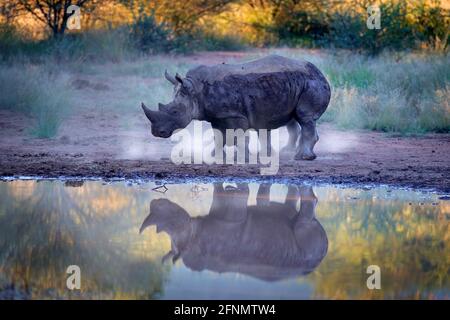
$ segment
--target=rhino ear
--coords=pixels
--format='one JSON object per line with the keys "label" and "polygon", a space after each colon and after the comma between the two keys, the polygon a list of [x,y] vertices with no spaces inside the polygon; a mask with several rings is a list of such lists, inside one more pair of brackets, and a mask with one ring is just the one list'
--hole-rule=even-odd
{"label": "rhino ear", "polygon": [[187,79],[189,78],[182,79],[180,75],[177,73],[175,77],[178,82],[180,82],[181,85],[184,92],[191,95],[194,94],[194,86],[192,80],[193,79]]}
{"label": "rhino ear", "polygon": [[166,71],[168,70],[165,70],[165,78],[174,85],[178,84],[177,83],[177,80]]}
{"label": "rhino ear", "polygon": [[161,111],[167,111],[167,106],[161,103],[158,103],[158,110]]}
{"label": "rhino ear", "polygon": [[171,249],[168,253],[163,256],[161,261],[163,265],[164,263],[170,259],[174,259],[173,258],[175,254],[176,253],[172,250]]}
{"label": "rhino ear", "polygon": [[176,72],[175,78],[179,83],[183,85],[183,80],[181,76],[177,73]]}

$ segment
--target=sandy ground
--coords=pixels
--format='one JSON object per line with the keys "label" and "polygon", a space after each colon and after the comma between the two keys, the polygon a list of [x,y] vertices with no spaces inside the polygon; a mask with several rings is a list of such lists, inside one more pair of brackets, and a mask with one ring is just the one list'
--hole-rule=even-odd
{"label": "sandy ground", "polygon": [[[92,85],[78,88],[82,107],[64,121],[57,136],[52,139],[35,139],[28,133],[32,120],[21,114],[0,110],[0,176],[91,177],[118,178],[149,178],[164,179],[186,177],[244,177],[261,178],[259,165],[174,165],[170,159],[171,150],[175,144],[168,139],[153,138],[150,132],[150,125],[139,106],[127,112],[116,112],[100,107],[121,96],[126,89],[123,85],[136,80],[135,76],[114,78],[107,82],[101,77],[82,75],[81,83],[78,75],[73,75],[74,86],[87,81]],[[425,189],[429,188],[450,194],[450,134],[435,134],[418,137],[393,137],[385,134],[365,131],[341,131],[326,123],[318,127],[320,138],[315,150],[318,157],[313,161],[293,161],[293,153],[281,153],[279,172],[270,179],[282,179],[286,178],[319,182],[372,184],[377,183]],[[240,57],[240,52],[234,55],[214,53],[207,55],[190,57],[190,63],[217,63]],[[284,128],[280,136],[282,145],[286,138]],[[151,91],[152,79],[146,78],[147,85]]]}

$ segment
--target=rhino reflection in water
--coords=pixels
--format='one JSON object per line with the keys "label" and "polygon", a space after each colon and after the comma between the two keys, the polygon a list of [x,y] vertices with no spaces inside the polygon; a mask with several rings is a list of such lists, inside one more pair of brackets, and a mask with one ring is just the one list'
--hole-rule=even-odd
{"label": "rhino reflection in water", "polygon": [[[214,184],[213,202],[209,214],[205,216],[192,218],[182,207],[166,199],[151,200],[150,213],[141,226],[141,233],[147,226],[156,225],[157,232],[164,231],[171,237],[172,249],[162,260],[172,258],[174,262],[181,257],[185,265],[192,270],[199,271],[206,269],[217,272],[237,272],[268,281],[273,281],[308,274],[318,266],[327,252],[328,240],[324,229],[315,217],[316,198],[311,187],[289,186],[286,201],[282,203],[269,201],[270,189],[269,183],[260,185],[258,192],[256,205],[248,206],[249,189],[247,184],[238,184],[236,188],[225,187],[221,184]],[[296,210],[299,197],[301,201],[300,210]]]}

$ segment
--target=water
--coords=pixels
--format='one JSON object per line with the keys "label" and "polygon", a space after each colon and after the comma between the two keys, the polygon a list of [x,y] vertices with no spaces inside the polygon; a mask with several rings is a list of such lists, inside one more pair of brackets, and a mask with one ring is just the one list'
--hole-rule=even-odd
{"label": "water", "polygon": [[[106,183],[99,181],[76,182],[17,180],[0,182],[0,298],[41,299],[112,299],[286,299],[395,298],[448,299],[450,295],[450,201],[439,200],[437,194],[379,188],[368,190],[339,188],[328,186],[238,184],[206,183],[171,184],[155,190],[155,183],[132,184],[125,182]],[[69,291],[66,286],[66,269],[71,264],[81,268],[81,290]],[[381,290],[368,290],[366,269],[370,265],[380,266]]]}

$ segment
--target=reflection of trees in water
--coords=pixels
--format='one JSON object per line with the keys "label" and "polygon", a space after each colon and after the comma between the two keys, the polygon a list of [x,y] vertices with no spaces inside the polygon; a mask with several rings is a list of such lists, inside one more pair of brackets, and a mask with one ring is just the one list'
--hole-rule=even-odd
{"label": "reflection of trees in water", "polygon": [[[442,290],[444,295],[449,293],[450,255],[449,243],[450,237],[450,228],[444,207],[433,205],[429,202],[419,205],[419,199],[411,203],[391,198],[384,199],[382,192],[370,191],[379,196],[367,198],[362,191],[356,193],[358,199],[348,199],[342,198],[343,191],[329,191],[324,195],[327,201],[321,201],[317,209],[317,213],[327,232],[330,242],[329,253],[315,273],[312,280],[315,284],[317,297],[336,298],[434,298],[429,292]],[[366,286],[366,267],[372,264],[380,265],[382,274],[382,290],[368,290]]]}
{"label": "reflection of trees in water", "polygon": [[151,298],[161,292],[165,272],[159,262],[163,249],[160,243],[138,238],[137,225],[138,212],[145,211],[137,204],[145,204],[138,198],[146,196],[132,193],[130,188],[119,186],[112,188],[102,188],[100,184],[91,183],[79,188],[66,188],[61,183],[51,182],[17,182],[0,184],[0,268],[1,272],[0,287],[13,283],[15,287],[28,292],[33,289],[32,294],[34,298],[78,297],[65,288],[66,270],[68,265],[75,264],[81,266],[82,276],[82,289],[79,297],[117,298]]}
{"label": "reflection of trees in water", "polygon": [[[139,237],[138,230],[144,213],[148,211],[149,193],[119,184],[105,187],[95,182],[86,183],[81,187],[67,188],[58,182],[15,181],[0,184],[0,288],[11,283],[22,290],[33,289],[33,298],[71,297],[65,286],[66,266],[77,263],[82,269],[82,291],[80,297],[100,297],[140,298],[154,297],[160,293],[167,271],[158,263],[170,246],[169,239],[146,232]],[[410,195],[404,199],[395,200],[398,194],[385,200],[385,193],[374,190],[367,192],[316,188],[315,191],[319,200],[316,210],[318,219],[326,231],[329,243],[328,253],[317,268],[304,279],[311,283],[316,296],[325,298],[432,297],[427,293],[441,290],[444,294],[449,292],[450,240],[449,211],[445,203],[434,206],[427,202],[423,205],[418,204],[421,200],[411,201]],[[216,201],[216,207],[209,208],[210,192],[205,192],[198,198],[182,206],[189,212],[196,210],[195,215],[204,215],[209,209],[213,211],[230,203],[230,215],[240,213],[233,205],[240,206],[239,196],[233,203]],[[366,286],[366,267],[371,264],[380,265],[382,273],[382,291],[368,290]],[[179,185],[170,187],[170,192],[163,196],[182,204],[185,199],[190,199],[192,185]],[[282,208],[284,214],[288,211],[282,204],[270,204]],[[274,236],[274,231],[267,231],[267,240]],[[268,199],[260,194],[257,200]],[[202,261],[192,261],[198,264]]]}

